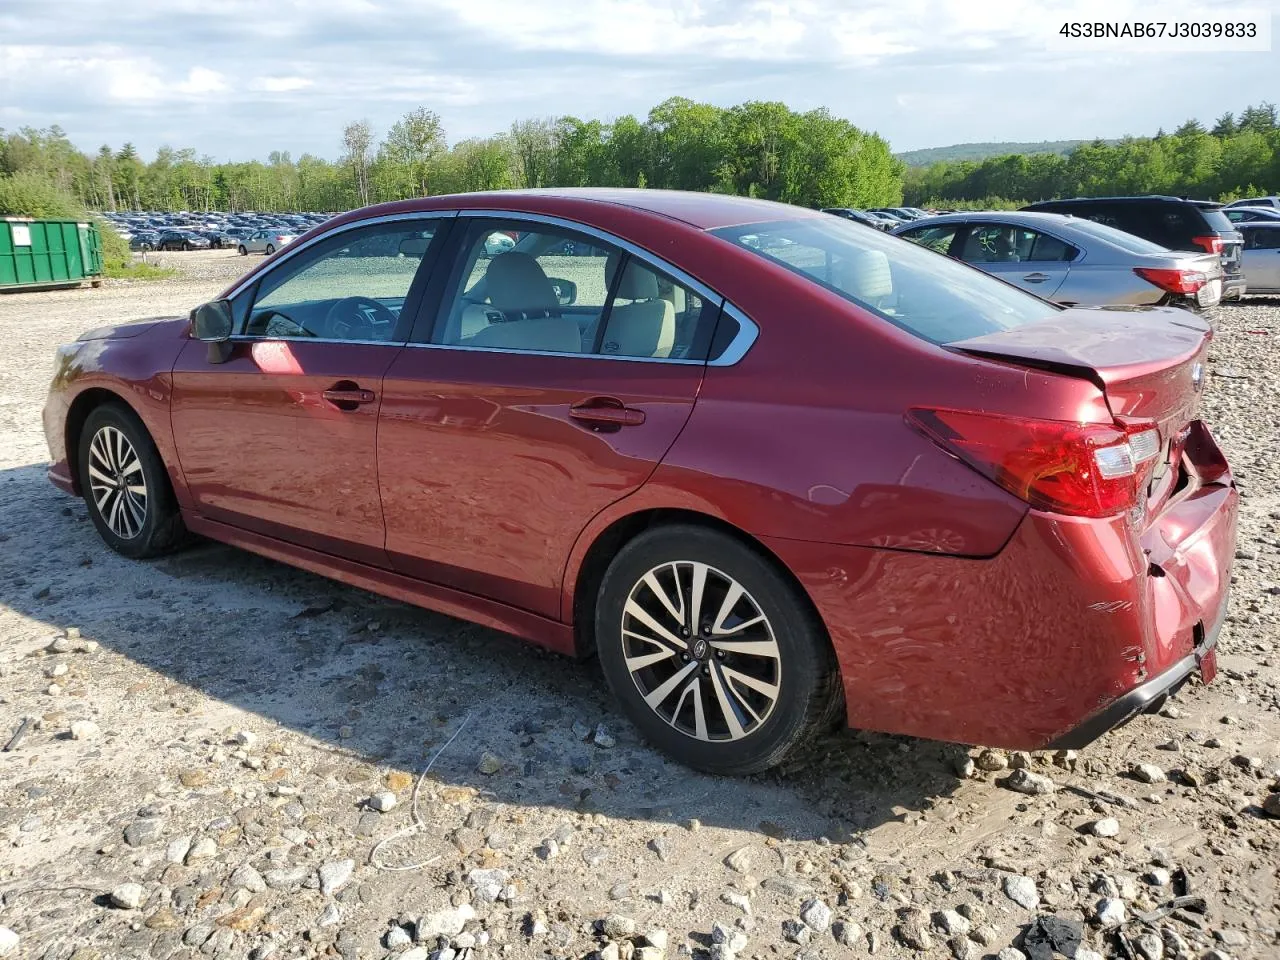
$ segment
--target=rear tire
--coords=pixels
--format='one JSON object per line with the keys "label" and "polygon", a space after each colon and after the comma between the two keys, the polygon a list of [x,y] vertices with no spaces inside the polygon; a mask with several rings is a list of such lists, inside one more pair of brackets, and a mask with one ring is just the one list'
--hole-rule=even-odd
{"label": "rear tire", "polygon": [[134,412],[122,404],[108,403],[91,410],[83,426],[78,442],[78,467],[80,486],[93,523],[106,544],[121,555],[136,559],[157,556],[171,551],[181,544],[186,531],[172,491],[166,469],[145,427]]}
{"label": "rear tire", "polygon": [[623,547],[611,563],[600,586],[595,613],[596,644],[606,680],[623,709],[647,740],[685,765],[713,774],[736,775],[760,772],[777,765],[835,723],[840,694],[839,672],[827,635],[807,601],[769,559],[727,534],[694,525],[672,525],[647,530]]}
{"label": "rear tire", "polygon": [[266,247],[265,252],[266,256],[271,256],[275,251],[274,245],[268,244]]}

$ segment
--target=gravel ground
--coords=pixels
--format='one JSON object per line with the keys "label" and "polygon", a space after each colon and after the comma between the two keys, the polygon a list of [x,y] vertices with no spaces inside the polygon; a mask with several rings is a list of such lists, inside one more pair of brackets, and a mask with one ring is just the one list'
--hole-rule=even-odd
{"label": "gravel ground", "polygon": [[[1222,636],[1220,682],[1186,688],[1161,716],[1144,716],[1078,755],[1016,755],[857,733],[832,737],[809,769],[732,781],[691,774],[641,744],[610,704],[594,665],[564,661],[477,627],[394,603],[218,545],[204,544],[157,562],[132,563],[105,550],[79,503],[48,485],[39,419],[54,346],[92,325],[133,316],[187,311],[254,261],[212,252],[151,256],[180,266],[180,280],[0,297],[0,324],[9,334],[9,373],[0,396],[0,742],[30,717],[26,738],[0,757],[0,956],[47,958],[397,957],[401,960],[555,957],[654,960],[664,957],[1019,957],[1274,958],[1280,956],[1280,477],[1280,300],[1220,307],[1204,412],[1238,471],[1243,510],[1232,613]],[[415,807],[412,786],[430,761]]]}

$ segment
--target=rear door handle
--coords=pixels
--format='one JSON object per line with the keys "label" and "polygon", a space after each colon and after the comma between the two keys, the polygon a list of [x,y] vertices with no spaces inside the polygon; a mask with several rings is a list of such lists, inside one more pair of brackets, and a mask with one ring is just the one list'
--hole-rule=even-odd
{"label": "rear door handle", "polygon": [[627,407],[620,401],[613,398],[595,398],[570,406],[568,413],[571,418],[589,424],[614,427],[638,425],[642,425],[646,418],[643,410]]}
{"label": "rear door handle", "polygon": [[1048,275],[1043,273],[1035,272],[1022,277],[1024,281],[1032,283],[1039,283],[1044,282],[1050,279]]}

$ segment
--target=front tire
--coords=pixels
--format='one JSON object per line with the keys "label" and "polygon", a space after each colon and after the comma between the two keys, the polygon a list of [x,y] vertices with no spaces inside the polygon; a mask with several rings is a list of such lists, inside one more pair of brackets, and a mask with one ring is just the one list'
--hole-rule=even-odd
{"label": "front tire", "polygon": [[239,255],[243,256],[247,256],[248,252],[247,248],[242,244],[238,248]]}
{"label": "front tire", "polygon": [[838,669],[825,631],[798,588],[783,576],[770,559],[726,534],[698,526],[675,525],[650,529],[630,542],[614,558],[601,584],[595,615],[596,645],[607,682],[626,713],[647,739],[685,765],[710,773],[732,775],[756,773],[773,767],[832,724],[839,696]]}
{"label": "front tire", "polygon": [[112,403],[97,407],[87,417],[79,438],[78,465],[80,484],[92,521],[107,545],[120,554],[135,559],[161,555],[174,549],[182,540],[185,530],[162,460],[143,424],[133,411],[122,405]]}

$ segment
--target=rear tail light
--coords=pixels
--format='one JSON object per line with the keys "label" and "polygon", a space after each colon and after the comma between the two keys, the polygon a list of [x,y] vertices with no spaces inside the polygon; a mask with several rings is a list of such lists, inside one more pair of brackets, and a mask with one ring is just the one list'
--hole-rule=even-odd
{"label": "rear tail light", "polygon": [[1215,254],[1221,254],[1224,248],[1224,241],[1220,236],[1214,235],[1194,236],[1191,242],[1208,253]]}
{"label": "rear tail light", "polygon": [[1122,424],[1086,424],[956,410],[915,408],[908,411],[907,420],[948,451],[1003,488],[1038,509],[1075,516],[1099,518],[1118,515],[1138,507],[1160,443],[1158,431],[1152,421],[1132,421]]}
{"label": "rear tail light", "polygon": [[1195,293],[1208,282],[1208,276],[1202,272],[1187,270],[1137,267],[1133,271],[1145,280],[1170,293],[1191,295]]}

